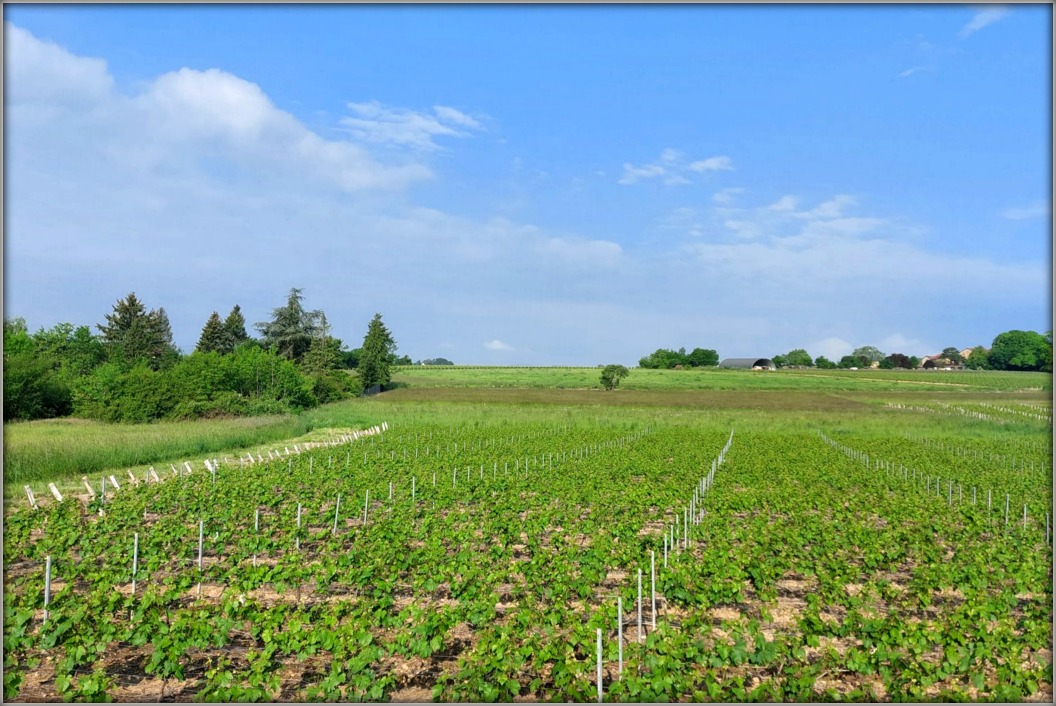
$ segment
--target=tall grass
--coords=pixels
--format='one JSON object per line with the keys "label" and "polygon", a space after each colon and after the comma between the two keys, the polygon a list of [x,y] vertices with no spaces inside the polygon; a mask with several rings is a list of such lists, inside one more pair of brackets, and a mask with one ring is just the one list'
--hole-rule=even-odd
{"label": "tall grass", "polygon": [[162,462],[300,436],[311,429],[311,420],[302,416],[283,415],[250,418],[140,424],[114,424],[75,419],[60,419],[4,424],[4,485],[35,482],[66,476],[78,476],[103,470]]}

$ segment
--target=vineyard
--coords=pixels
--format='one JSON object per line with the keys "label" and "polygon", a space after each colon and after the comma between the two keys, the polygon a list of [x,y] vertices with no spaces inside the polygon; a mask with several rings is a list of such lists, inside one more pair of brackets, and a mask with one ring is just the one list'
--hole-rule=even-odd
{"label": "vineyard", "polygon": [[4,700],[171,701],[698,701],[937,700],[1052,701],[1052,470],[1050,406],[997,401],[985,404],[885,403],[874,414],[938,420],[900,431],[831,414],[787,424],[739,423],[742,417],[686,413],[540,414],[511,423],[497,408],[490,419],[453,425],[439,414],[417,414],[321,445],[272,445],[272,451],[130,472],[61,502],[46,493],[6,514],[4,531]]}

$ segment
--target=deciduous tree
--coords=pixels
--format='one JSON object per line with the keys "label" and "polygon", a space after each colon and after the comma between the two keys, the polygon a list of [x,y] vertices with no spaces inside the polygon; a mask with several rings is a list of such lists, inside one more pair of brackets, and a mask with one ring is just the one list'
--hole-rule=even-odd
{"label": "deciduous tree", "polygon": [[993,341],[989,356],[989,361],[992,368],[1000,370],[1042,370],[1047,364],[1051,369],[1051,342],[1042,335],[1034,331],[1011,330],[1000,334]]}
{"label": "deciduous tree", "polygon": [[615,390],[621,380],[629,375],[629,371],[625,366],[616,364],[611,364],[604,367],[601,374],[601,383],[606,390]]}
{"label": "deciduous tree", "polygon": [[885,357],[884,353],[874,346],[863,346],[852,351],[851,355],[866,360],[866,366],[874,362],[878,362]]}

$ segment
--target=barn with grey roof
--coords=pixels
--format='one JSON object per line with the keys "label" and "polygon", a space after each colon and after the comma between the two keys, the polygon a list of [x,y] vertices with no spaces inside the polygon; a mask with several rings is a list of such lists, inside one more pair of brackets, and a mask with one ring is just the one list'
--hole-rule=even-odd
{"label": "barn with grey roof", "polygon": [[768,370],[773,370],[777,368],[771,359],[765,358],[727,358],[720,363],[720,368],[743,369],[753,370],[757,369]]}

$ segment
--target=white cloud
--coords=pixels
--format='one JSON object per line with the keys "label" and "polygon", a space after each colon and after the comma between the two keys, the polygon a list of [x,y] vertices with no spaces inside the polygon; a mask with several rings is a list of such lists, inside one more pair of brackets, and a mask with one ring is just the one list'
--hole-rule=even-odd
{"label": "white cloud", "polygon": [[976,12],[972,19],[960,31],[958,36],[963,39],[983,28],[1003,18],[1007,12],[1007,8],[1000,6],[990,6]]}
{"label": "white cloud", "polygon": [[831,199],[822,203],[813,209],[803,212],[797,212],[793,214],[800,218],[809,219],[828,219],[839,218],[847,207],[856,205],[856,199],[848,195],[837,195]]}
{"label": "white cloud", "polygon": [[744,188],[724,188],[713,195],[712,199],[714,203],[721,205],[727,205],[733,203],[736,196],[744,192]]}
{"label": "white cloud", "polygon": [[767,207],[768,210],[773,211],[789,212],[794,211],[798,203],[798,199],[794,196],[787,195],[783,196],[776,202]]}
{"label": "white cloud", "polygon": [[472,117],[452,107],[438,105],[433,107],[435,113],[440,120],[464,126],[476,130],[483,130],[484,128],[480,122]]}
{"label": "white cloud", "polygon": [[625,185],[630,185],[644,179],[649,179],[665,175],[667,171],[662,167],[658,165],[646,165],[642,167],[635,167],[628,163],[623,164],[624,173],[617,183]]}
{"label": "white cloud", "polygon": [[682,153],[679,151],[672,148],[665,148],[661,154],[661,161],[670,164],[674,164],[680,162],[682,158]]}
{"label": "white cloud", "polygon": [[514,351],[513,347],[497,339],[484,343],[484,348],[494,351]]}
{"label": "white cloud", "polygon": [[824,357],[834,362],[838,362],[840,358],[851,353],[854,348],[849,342],[837,337],[829,337],[822,340],[816,341],[808,345],[806,349],[813,357]]}
{"label": "white cloud", "polygon": [[371,143],[392,144],[427,151],[433,151],[441,149],[434,139],[441,136],[464,137],[471,134],[460,128],[481,131],[483,127],[480,122],[456,109],[444,106],[434,106],[432,114],[385,106],[377,101],[363,102],[348,102],[347,107],[355,116],[342,118],[339,123],[358,139]]}
{"label": "white cloud", "polygon": [[1006,209],[1003,213],[1004,218],[1011,220],[1029,220],[1046,218],[1049,214],[1050,209],[1048,204],[1044,202],[1038,202],[1025,207],[1015,207]]}
{"label": "white cloud", "polygon": [[935,69],[925,66],[916,66],[902,71],[898,75],[899,78],[907,78],[915,74],[922,72],[931,71]]}
{"label": "white cloud", "polygon": [[623,163],[623,174],[618,183],[624,185],[631,185],[643,180],[663,177],[663,184],[671,186],[689,184],[688,172],[724,171],[733,169],[732,160],[726,156],[721,156],[695,161],[686,166],[683,153],[673,148],[665,148],[661,153],[657,163],[635,166],[629,163]]}
{"label": "white cloud", "polygon": [[732,159],[727,156],[717,156],[693,162],[689,165],[689,169],[696,172],[727,170],[733,170]]}
{"label": "white cloud", "polygon": [[56,44],[39,40],[27,31],[8,22],[4,22],[5,66],[8,73],[5,83],[7,105],[43,103],[53,106],[68,106],[103,101],[111,96],[115,85],[104,60],[75,56]]}

